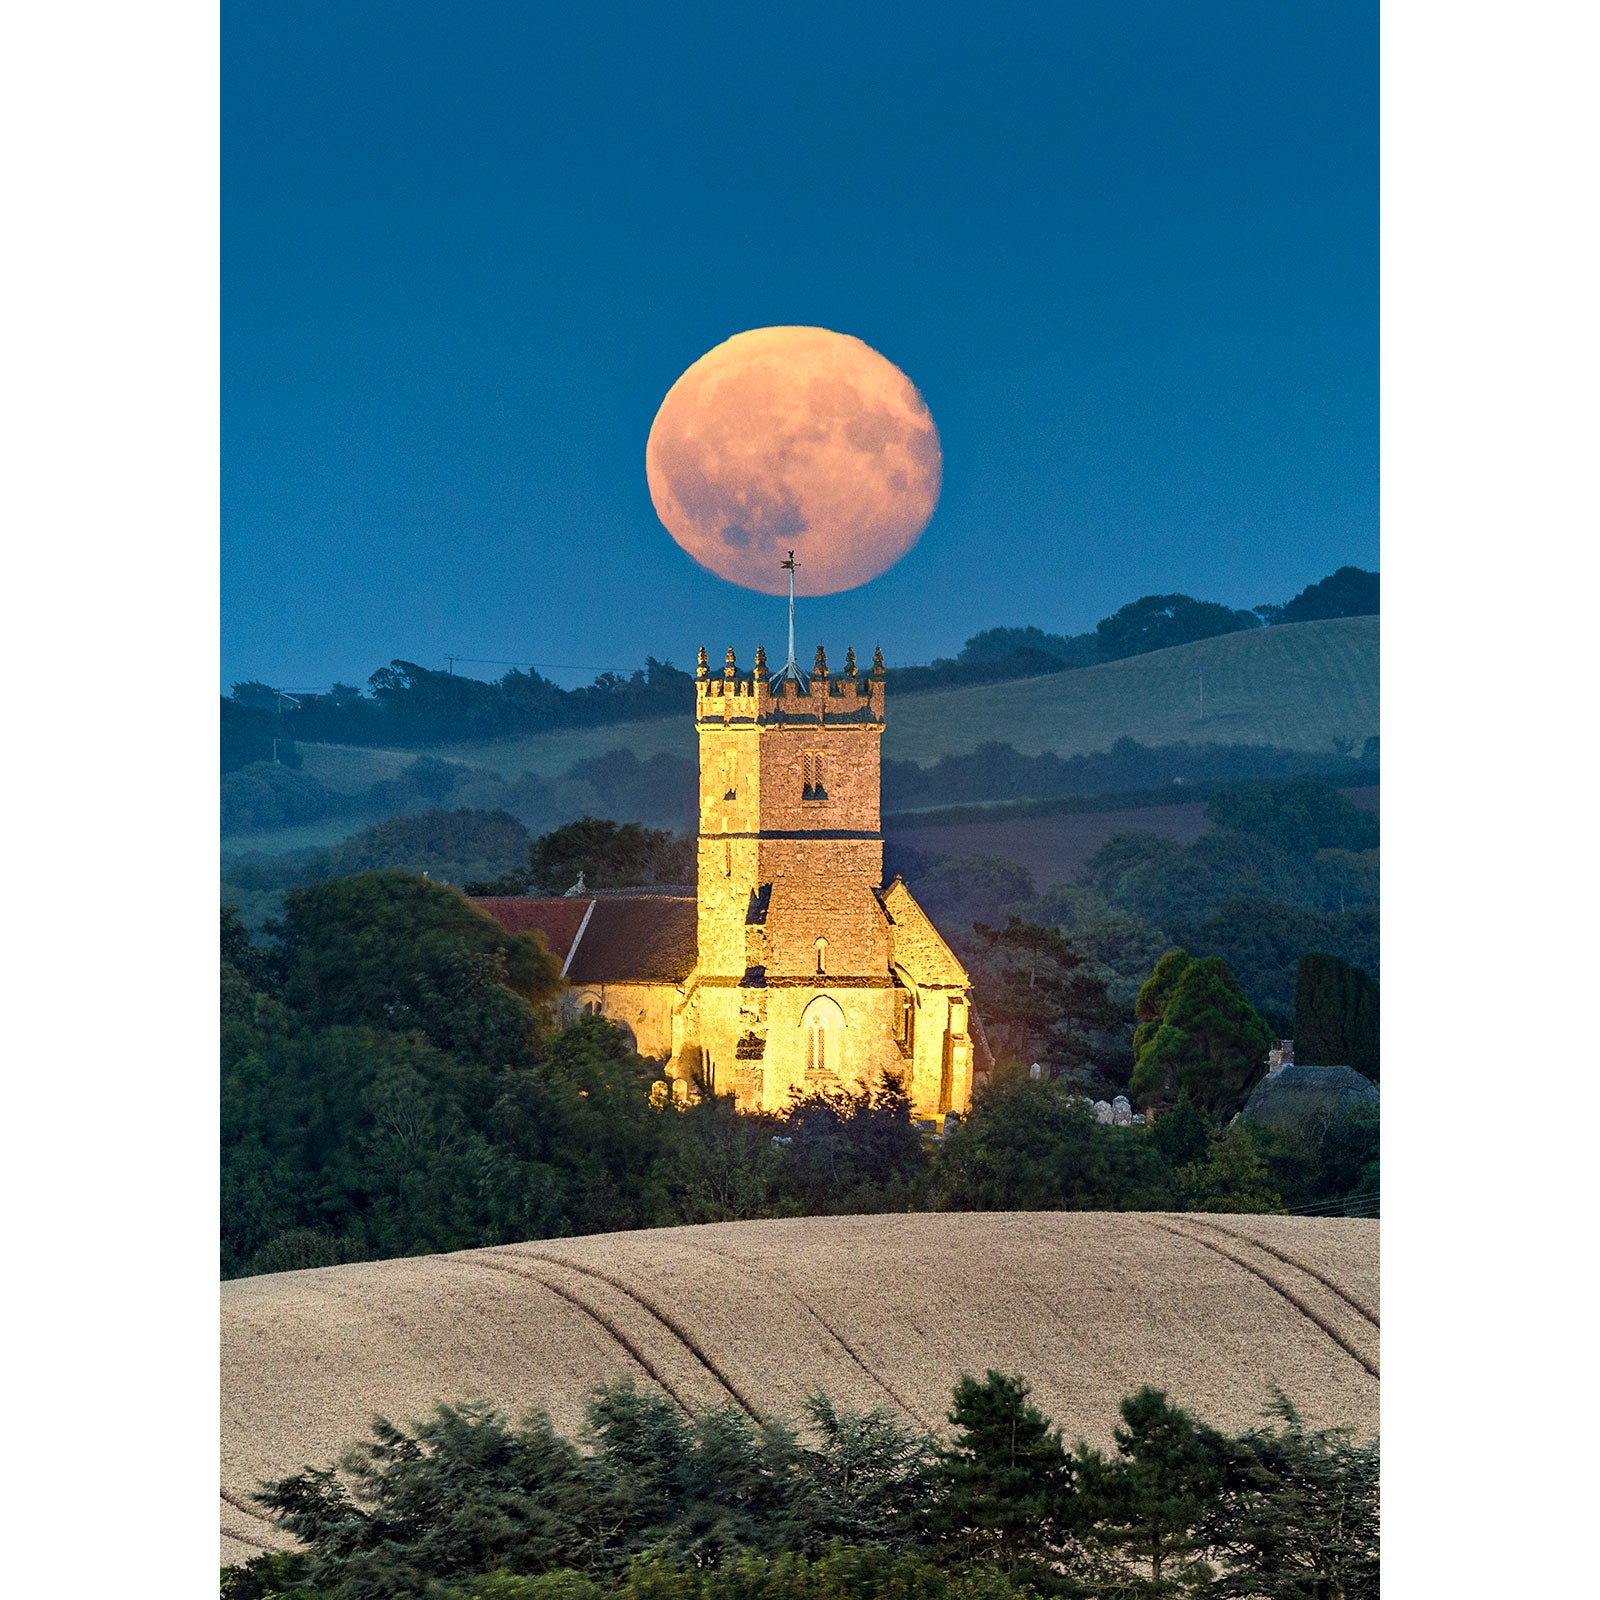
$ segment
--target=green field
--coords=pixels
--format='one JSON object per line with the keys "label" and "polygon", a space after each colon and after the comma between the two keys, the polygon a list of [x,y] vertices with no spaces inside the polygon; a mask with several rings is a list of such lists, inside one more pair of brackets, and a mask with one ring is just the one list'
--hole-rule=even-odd
{"label": "green field", "polygon": [[1336,739],[1361,743],[1378,732],[1378,618],[1374,616],[1290,625],[1237,633],[1094,667],[1035,679],[912,695],[890,706],[884,755],[926,764],[944,753],[965,753],[986,742],[1008,743],[1025,755],[1051,751],[1063,756],[1106,750],[1121,736],[1152,746],[1172,743],[1265,744],[1332,755]]}
{"label": "green field", "polygon": [[[1105,750],[1123,736],[1151,746],[1170,743],[1265,744],[1332,755],[1336,740],[1352,740],[1356,748],[1378,731],[1378,617],[1360,617],[1241,632],[1104,665],[1040,678],[891,697],[884,757],[928,764],[944,754],[964,753],[988,741],[1007,743],[1026,755],[1051,750],[1063,756]],[[578,759],[625,747],[644,759],[660,750],[694,758],[694,733],[687,711],[683,719],[667,718],[442,747],[435,754],[513,777],[525,771],[559,777]],[[305,773],[347,793],[395,774],[416,752],[303,745]]]}
{"label": "green field", "polygon": [[372,819],[362,816],[341,816],[281,828],[243,832],[222,836],[221,853],[224,859],[244,855],[277,856],[308,848],[328,848],[341,843],[368,825]]}

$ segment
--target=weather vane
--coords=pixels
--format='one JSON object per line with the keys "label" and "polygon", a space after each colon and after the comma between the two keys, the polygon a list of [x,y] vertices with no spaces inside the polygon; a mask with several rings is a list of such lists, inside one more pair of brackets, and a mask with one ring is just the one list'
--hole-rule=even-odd
{"label": "weather vane", "polygon": [[799,669],[795,658],[794,635],[794,575],[798,564],[795,558],[795,551],[791,549],[788,554],[788,559],[779,564],[789,575],[788,620],[788,646],[786,664],[776,676],[777,682],[788,678],[805,688],[807,680]]}

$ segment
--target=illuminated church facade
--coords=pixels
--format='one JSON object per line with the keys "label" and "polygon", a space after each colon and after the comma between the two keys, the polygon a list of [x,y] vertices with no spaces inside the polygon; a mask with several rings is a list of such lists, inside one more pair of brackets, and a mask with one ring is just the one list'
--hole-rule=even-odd
{"label": "illuminated church facade", "polygon": [[512,932],[539,928],[563,966],[568,1014],[599,1013],[629,1030],[640,1053],[660,1060],[679,1095],[701,1089],[732,1095],[741,1110],[782,1110],[795,1092],[876,1087],[890,1074],[903,1082],[917,1118],[938,1118],[970,1106],[974,1072],[988,1066],[965,969],[899,878],[884,886],[880,798],[881,744],[886,712],[883,660],[861,674],[850,651],[842,675],[831,675],[821,648],[809,679],[792,668],[771,676],[759,647],[751,673],[740,673],[731,647],[719,675],[711,672],[703,648],[697,665],[695,715],[699,746],[699,818],[696,893],[571,894],[559,900],[484,899],[479,906]]}

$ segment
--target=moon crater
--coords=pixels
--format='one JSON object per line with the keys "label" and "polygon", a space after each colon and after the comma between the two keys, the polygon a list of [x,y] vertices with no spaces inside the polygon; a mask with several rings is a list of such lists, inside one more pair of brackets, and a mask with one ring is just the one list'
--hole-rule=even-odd
{"label": "moon crater", "polygon": [[797,554],[796,592],[813,596],[860,586],[888,569],[913,546],[931,519],[942,485],[942,455],[936,428],[921,395],[900,370],[857,338],[818,328],[776,327],[741,332],[698,359],[672,386],[655,417],[646,448],[647,477],[654,508],[674,539],[698,563],[731,582],[766,593],[785,593],[788,577],[777,565],[792,547]]}

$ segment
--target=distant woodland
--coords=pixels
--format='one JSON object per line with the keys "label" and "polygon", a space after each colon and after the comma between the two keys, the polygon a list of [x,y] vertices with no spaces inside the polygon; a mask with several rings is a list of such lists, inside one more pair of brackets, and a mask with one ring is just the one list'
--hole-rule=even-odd
{"label": "distant woodland", "polygon": [[[676,715],[690,702],[692,677],[672,664],[651,659],[630,675],[603,673],[589,686],[565,691],[534,670],[512,669],[494,683],[397,659],[371,675],[365,688],[337,683],[326,693],[282,697],[274,687],[255,681],[237,683],[222,703],[222,770],[225,774],[262,761],[294,764],[294,741],[407,749],[518,736],[549,730]],[[1141,597],[1100,621],[1092,632],[1068,637],[1031,627],[993,627],[970,638],[956,658],[888,670],[889,689],[899,694],[1066,671],[1258,627],[1379,613],[1379,575],[1346,566],[1285,602],[1240,611],[1180,594]]]}
{"label": "distant woodland", "polygon": [[[886,873],[902,875],[949,940],[969,955],[977,921],[1002,926],[1010,916],[1063,930],[1104,976],[1112,994],[1127,1006],[1161,952],[1177,944],[1227,960],[1253,1004],[1283,1032],[1293,1034],[1294,986],[1301,956],[1319,950],[1378,976],[1378,818],[1354,806],[1326,778],[1292,776],[1185,786],[1184,794],[1206,801],[1210,829],[1191,845],[1134,829],[1108,838],[1071,883],[1037,883],[1025,868],[1000,854],[970,856],[887,845]],[[585,819],[534,832],[510,809],[470,809],[453,796],[444,804],[361,828],[338,846],[281,857],[232,861],[223,871],[222,896],[257,934],[280,915],[289,890],[365,871],[401,870],[506,893],[560,893],[584,871],[589,884],[692,882],[691,855],[680,812],[669,813],[670,827],[650,828]],[[628,792],[661,794],[677,763],[663,755],[643,764],[623,751],[591,763],[609,792],[596,800],[597,813]],[[572,848],[587,829],[618,830],[677,844],[651,844],[659,863],[647,868],[625,856]],[[977,758],[951,758],[952,794],[969,793]],[[1114,796],[1124,808],[1172,800],[1171,786]],[[1118,772],[1138,771],[1148,751],[1106,756]],[[523,797],[539,780],[525,777],[488,798]],[[1350,765],[1376,779],[1370,763]]]}

